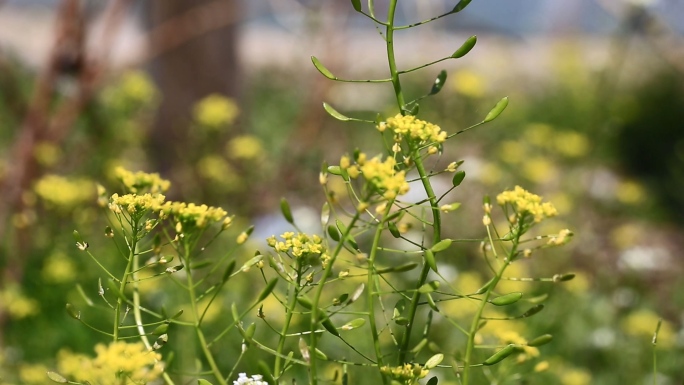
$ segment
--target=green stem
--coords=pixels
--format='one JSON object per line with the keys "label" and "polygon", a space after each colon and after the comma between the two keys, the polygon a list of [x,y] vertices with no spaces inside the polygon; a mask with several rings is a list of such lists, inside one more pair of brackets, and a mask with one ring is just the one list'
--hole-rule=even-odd
{"label": "green stem", "polygon": [[[351,232],[360,216],[358,212],[350,222],[335,249],[322,275],[317,284],[311,312],[310,330],[311,334],[310,341],[310,351],[315,352],[318,338],[317,333],[315,333],[318,322],[318,311],[320,299],[325,285],[325,281],[329,278],[332,272],[332,268],[339,254],[343,248],[344,243]],[[311,355],[309,374],[309,385],[317,385],[316,369],[317,367],[315,353]]]}
{"label": "green stem", "polygon": [[200,345],[200,346],[214,376],[220,385],[228,385],[228,384],[221,374],[212,354],[209,350],[205,337],[200,327],[200,316],[196,299],[195,286],[190,268],[189,257],[189,249],[187,243],[185,243],[184,258],[187,269],[186,273],[189,297],[194,319],[194,326]]}
{"label": "green stem", "polygon": [[[124,295],[126,284],[133,268],[133,264],[135,257],[135,252],[138,240],[138,223],[137,221],[133,223],[131,231],[131,244],[129,249],[129,253],[127,265],[120,283],[119,292]],[[121,311],[124,300],[119,295],[115,310],[115,316],[113,334],[113,340],[116,341],[119,339],[119,328],[121,321]]]}
{"label": "green stem", "polygon": [[507,257],[497,272],[492,282],[489,286],[484,294],[477,312],[473,319],[469,330],[463,369],[461,385],[466,385],[469,383],[472,354],[474,347],[474,339],[485,307],[494,289],[500,280],[505,270],[511,262],[516,253],[520,238],[522,234],[518,232],[513,240],[513,245]]}
{"label": "green stem", "polygon": [[391,0],[389,4],[386,31],[386,42],[387,54],[391,78],[392,83],[394,88],[395,94],[399,109],[403,115],[405,102],[399,77],[399,72],[397,69],[394,48],[394,41],[393,36],[395,28],[394,27],[394,20],[397,3],[397,0]]}
{"label": "green stem", "polygon": [[276,355],[273,373],[276,379],[280,377],[281,363],[282,359],[281,358],[284,347],[287,334],[296,304],[296,300],[299,293],[299,278],[301,275],[301,267],[298,261],[295,261],[296,265],[297,275],[296,274],[297,280],[293,286],[293,291],[288,301],[286,312],[286,316],[284,324],[280,334],[277,350],[278,355]]}
{"label": "green stem", "polygon": [[[378,250],[381,236],[384,229],[385,222],[384,220],[377,224],[377,225],[368,261],[367,301],[369,321],[369,325],[370,325],[378,368],[383,367],[383,357],[380,345],[379,336],[375,318],[374,297],[376,292],[375,289],[374,279],[376,275],[374,271],[374,265]],[[383,218],[387,218],[395,200],[389,200],[383,214]],[[382,375],[383,384],[387,384],[387,380],[386,376]]]}
{"label": "green stem", "polygon": [[[411,146],[411,156],[414,161],[422,183],[430,204],[433,217],[433,244],[438,243],[441,239],[441,214],[439,209],[438,202],[433,189],[431,185],[429,177],[419,153],[419,151]],[[412,329],[420,300],[422,294],[417,290],[415,290],[411,301],[408,316],[409,321],[407,325],[406,332],[402,335],[401,348],[399,354],[399,360],[398,364],[402,364],[406,362],[406,355],[408,351]],[[421,270],[421,274],[417,284],[416,289],[422,286],[426,282],[430,267],[426,262]]]}

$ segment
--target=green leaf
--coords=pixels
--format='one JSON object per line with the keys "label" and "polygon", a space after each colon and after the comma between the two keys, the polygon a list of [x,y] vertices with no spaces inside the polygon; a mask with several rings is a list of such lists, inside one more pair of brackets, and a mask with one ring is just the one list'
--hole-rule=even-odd
{"label": "green leaf", "polygon": [[575,278],[576,275],[573,273],[570,273],[566,274],[557,274],[553,276],[553,281],[556,282],[562,282],[569,281]]}
{"label": "green leaf", "polygon": [[452,184],[454,187],[458,187],[462,182],[464,179],[466,175],[465,171],[460,170],[462,171],[457,171],[454,175],[453,179],[452,180]]}
{"label": "green leaf", "polygon": [[430,369],[434,368],[441,363],[444,357],[444,355],[440,353],[441,354],[436,354],[431,357],[425,364],[424,367],[429,370]]}
{"label": "green leaf", "polygon": [[314,352],[317,358],[323,360],[328,360],[327,354],[326,356],[322,351],[317,348],[315,348]]}
{"label": "green leaf", "polygon": [[290,206],[286,199],[283,197],[280,202],[280,206],[281,212],[288,223],[293,224],[294,224],[294,221],[290,207]]}
{"label": "green leaf", "polygon": [[435,80],[431,89],[429,95],[434,95],[440,92],[444,85],[447,77],[447,72],[443,69],[438,75]]}
{"label": "green leaf", "polygon": [[337,337],[340,337],[340,335],[333,323],[331,321],[327,314],[321,309],[319,309],[319,316],[321,320],[321,324],[326,330],[332,334]]}
{"label": "green leaf", "polygon": [[531,308],[522,315],[521,318],[526,318],[534,315],[538,313],[543,310],[544,306],[543,304],[538,304],[540,305],[535,305],[535,306]]}
{"label": "green leaf", "polygon": [[342,114],[328,104],[324,102],[323,107],[328,114],[334,118],[341,121],[351,121],[352,119]]}
{"label": "green leaf", "polygon": [[427,338],[423,338],[419,343],[410,350],[410,352],[416,354],[420,352],[427,344],[428,342]]}
{"label": "green leaf", "polygon": [[231,313],[234,321],[237,322],[240,320],[239,315],[238,308],[237,310],[237,305],[233,302],[231,305]]}
{"label": "green leaf", "polygon": [[337,242],[339,242],[341,238],[340,234],[337,228],[333,225],[329,225],[327,229],[330,238]]}
{"label": "green leaf", "polygon": [[204,379],[199,379],[198,381],[198,385],[212,385],[212,383]]}
{"label": "green leaf", "polygon": [[434,376],[427,381],[426,385],[438,385],[438,377]]}
{"label": "green leaf", "polygon": [[247,342],[251,342],[253,337],[255,333],[256,325],[255,323],[251,323],[247,328],[245,331],[245,335],[244,335]]}
{"label": "green leaf", "polygon": [[205,261],[191,262],[190,267],[191,270],[195,270],[210,266],[213,262],[212,260],[203,260]]}
{"label": "green leaf", "polygon": [[313,308],[313,304],[309,298],[302,294],[300,294],[296,299],[296,300],[300,305],[308,310],[310,310]]}
{"label": "green leaf", "polygon": [[329,166],[327,169],[328,172],[333,175],[341,176],[342,174],[342,169],[338,166]]}
{"label": "green leaf", "polygon": [[223,283],[227,282],[230,278],[232,273],[234,270],[236,263],[236,262],[233,258],[226,268],[222,277],[222,283]]}
{"label": "green leaf", "polygon": [[505,347],[497,352],[493,355],[486,359],[483,363],[483,365],[488,366],[496,364],[500,362],[512,354],[515,350],[517,346],[510,344]]}
{"label": "green leaf", "polygon": [[66,305],[66,310],[69,315],[70,316],[75,319],[78,320],[82,319],[81,318],[80,310],[79,312],[72,304],[68,303]]}
{"label": "green leaf", "polygon": [[545,334],[535,338],[527,343],[528,346],[532,346],[535,347],[544,345],[549,343],[553,340],[553,336],[549,334]]}
{"label": "green leaf", "polygon": [[489,122],[497,118],[506,108],[508,104],[508,97],[504,97],[492,108],[486,116],[484,120],[483,119],[483,123]]}
{"label": "green leaf", "polygon": [[414,262],[410,262],[405,264],[397,266],[392,266],[387,268],[379,269],[375,272],[378,274],[382,274],[398,272],[406,272],[412,270],[416,267],[418,266],[418,264]]}
{"label": "green leaf", "polygon": [[268,283],[266,287],[260,294],[256,302],[260,302],[264,300],[271,294],[275,287],[278,282],[278,278],[272,278]]}
{"label": "green leaf", "polygon": [[388,222],[388,228],[391,234],[394,238],[399,238],[401,235],[395,223],[396,222]]}
{"label": "green leaf", "polygon": [[433,271],[438,272],[435,258],[434,253],[429,249],[425,249],[424,254],[425,260],[428,265]]}
{"label": "green leaf", "polygon": [[153,330],[152,333],[154,335],[159,336],[167,332],[169,325],[168,323],[163,323]]}
{"label": "green leaf", "polygon": [[452,239],[443,239],[436,244],[432,246],[431,250],[435,253],[445,250],[450,247],[452,243]]}
{"label": "green leaf", "polygon": [[48,378],[54,382],[59,383],[68,383],[68,380],[59,374],[55,372],[51,371],[48,371],[47,374]]}
{"label": "green leaf", "polygon": [[524,293],[518,292],[514,292],[512,293],[506,294],[493,299],[489,301],[492,304],[496,306],[503,306],[507,305],[512,304],[519,301],[522,297]]}
{"label": "green leaf", "polygon": [[360,0],[351,0],[352,5],[355,11],[357,12],[361,12],[362,8],[361,9],[361,4]]}
{"label": "green leaf", "polygon": [[473,0],[460,0],[458,4],[452,9],[451,13],[456,13],[461,11],[467,7],[470,3]]}
{"label": "green leaf", "polygon": [[477,42],[477,36],[470,36],[462,45],[462,46],[457,49],[451,56],[451,58],[460,58],[464,56],[470,52],[473,49]]}
{"label": "green leaf", "polygon": [[432,292],[438,289],[440,285],[439,281],[432,281],[422,285],[417,291],[423,294],[424,294]]}
{"label": "green leaf", "polygon": [[337,78],[314,56],[311,57],[312,62],[317,70],[324,76],[329,79],[334,80]]}
{"label": "green leaf", "polygon": [[475,294],[477,295],[485,293],[494,282],[495,278],[492,278],[487,282],[479,289],[473,294]]}
{"label": "green leaf", "polygon": [[347,331],[347,330],[351,330],[356,329],[362,327],[365,323],[365,319],[363,318],[357,318],[347,323],[340,327],[340,329]]}

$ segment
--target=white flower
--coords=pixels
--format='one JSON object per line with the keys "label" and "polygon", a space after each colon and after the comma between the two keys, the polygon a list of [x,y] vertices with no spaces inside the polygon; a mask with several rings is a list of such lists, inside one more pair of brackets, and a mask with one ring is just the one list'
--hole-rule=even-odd
{"label": "white flower", "polygon": [[251,378],[247,377],[246,373],[239,373],[238,379],[235,381],[233,381],[233,385],[268,385],[267,381],[262,381],[263,376],[261,375],[252,375]]}

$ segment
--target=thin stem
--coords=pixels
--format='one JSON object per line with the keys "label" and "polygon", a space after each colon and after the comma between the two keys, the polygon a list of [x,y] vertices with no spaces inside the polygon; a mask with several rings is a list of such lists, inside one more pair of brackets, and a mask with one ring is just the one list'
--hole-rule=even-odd
{"label": "thin stem", "polygon": [[[128,261],[122,278],[120,282],[119,292],[123,297],[125,289],[127,283],[128,277],[132,270],[138,238],[138,224],[136,221],[132,226],[131,233],[132,231],[132,237],[129,252]],[[116,341],[119,339],[119,329],[121,321],[121,311],[124,300],[121,296],[118,297],[115,310],[115,314],[113,334],[113,340]]]}
{"label": "thin stem", "polygon": [[[330,260],[317,284],[316,291],[313,300],[313,304],[311,313],[310,332],[311,330],[310,347],[310,351],[315,352],[317,341],[316,325],[318,324],[318,308],[323,289],[326,281],[330,276],[332,272],[332,267],[342,249],[347,238],[353,229],[360,216],[358,212],[352,219],[333,252]],[[309,385],[317,385],[316,368],[316,358],[315,354],[311,357],[309,373]]]}
{"label": "thin stem", "polygon": [[394,40],[393,36],[395,28],[394,27],[394,20],[397,3],[397,0],[390,0],[388,11],[386,30],[386,44],[388,61],[392,83],[394,88],[396,100],[399,108],[403,115],[405,103],[404,95],[403,95],[395,58],[394,47]]}
{"label": "thin stem", "polygon": [[492,282],[487,289],[482,298],[480,305],[476,314],[473,318],[468,334],[468,338],[464,360],[464,365],[461,385],[467,385],[470,378],[470,373],[472,354],[475,345],[474,340],[485,307],[491,295],[501,278],[505,270],[511,262],[511,260],[515,255],[521,235],[522,235],[519,230],[513,240],[513,244],[511,249],[494,277]]}
{"label": "thin stem", "polygon": [[281,365],[281,358],[290,324],[296,304],[296,300],[299,294],[299,277],[301,277],[301,267],[298,261],[295,261],[297,273],[296,272],[297,281],[293,282],[293,290],[288,301],[286,308],[286,317],[280,335],[277,350],[278,355],[276,355],[273,372],[276,379],[280,377]]}
{"label": "thin stem", "polygon": [[[436,197],[422,159],[419,155],[418,150],[412,148],[411,152],[424,189],[429,200],[433,217],[433,244],[438,243],[441,239],[441,215]],[[405,362],[416,314],[421,296],[421,294],[417,289],[413,294],[413,296],[410,304],[408,322],[406,331],[402,337],[402,341],[399,356],[399,365]],[[421,274],[417,284],[416,289],[425,284],[430,268],[426,262],[421,270]]]}
{"label": "thin stem", "polygon": [[189,297],[194,319],[194,327],[202,350],[207,361],[215,377],[220,385],[228,385],[228,384],[221,374],[212,354],[209,350],[204,334],[200,327],[200,317],[195,290],[196,286],[193,282],[192,273],[189,262],[189,248],[187,243],[185,243],[184,258],[187,266],[188,266],[186,274]]}

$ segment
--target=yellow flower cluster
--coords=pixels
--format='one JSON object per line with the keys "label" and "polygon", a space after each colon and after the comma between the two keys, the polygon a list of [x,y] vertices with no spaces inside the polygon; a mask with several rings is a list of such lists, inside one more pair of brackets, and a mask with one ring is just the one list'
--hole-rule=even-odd
{"label": "yellow flower cluster", "polygon": [[227,212],[221,208],[204,205],[197,205],[193,203],[175,202],[167,202],[160,208],[164,216],[171,215],[175,220],[178,231],[187,231],[193,228],[204,228],[214,223],[223,221],[227,214]]}
{"label": "yellow flower cluster", "polygon": [[124,186],[127,191],[131,193],[138,193],[144,191],[154,194],[164,192],[169,189],[170,183],[168,180],[162,179],[158,173],[132,172],[127,170],[122,167],[117,167],[115,170],[115,176]]}
{"label": "yellow flower cluster", "polygon": [[379,131],[384,132],[388,128],[400,138],[407,137],[422,144],[427,143],[443,143],[447,137],[447,133],[438,126],[428,122],[418,119],[414,116],[397,114],[395,117],[388,118],[385,122],[381,122],[377,127]]}
{"label": "yellow flower cluster", "polygon": [[542,203],[542,197],[529,192],[517,185],[514,190],[508,190],[501,193],[497,196],[497,203],[502,206],[509,204],[517,211],[518,215],[528,214],[533,216],[535,222],[539,222],[546,217],[546,218],[556,216],[557,212],[556,208],[549,202]]}
{"label": "yellow flower cluster", "polygon": [[516,332],[511,330],[496,329],[495,333],[501,344],[505,345],[512,344],[518,345],[523,351],[523,355],[518,358],[521,362],[529,358],[538,357],[540,353],[537,347],[527,346],[528,341]]}
{"label": "yellow flower cluster", "polygon": [[424,369],[418,364],[408,364],[408,363],[401,366],[393,367],[388,366],[384,366],[380,368],[381,373],[390,376],[394,379],[404,384],[413,384],[417,383],[417,380],[426,377],[429,372],[428,370]]}
{"label": "yellow flower cluster", "polygon": [[328,259],[326,252],[327,251],[320,236],[316,235],[310,235],[303,233],[286,232],[279,236],[284,240],[279,242],[274,235],[268,238],[267,239],[267,244],[277,252],[285,252],[297,258],[306,257],[320,257],[324,260]]}
{"label": "yellow flower cluster", "polygon": [[115,193],[110,197],[109,207],[111,211],[117,214],[120,214],[125,211],[132,216],[140,216],[149,211],[155,212],[160,210],[165,199],[165,196],[161,194],[153,194],[147,193],[142,195],[132,194],[127,194],[120,196]]}
{"label": "yellow flower cluster", "polygon": [[389,157],[383,162],[379,156],[371,159],[365,162],[361,165],[360,170],[363,174],[366,180],[373,184],[376,188],[382,192],[384,198],[389,199],[393,199],[400,195],[406,194],[410,188],[405,176],[405,171],[395,171],[396,162],[394,158]]}
{"label": "yellow flower cluster", "polygon": [[237,117],[239,112],[238,108],[234,101],[220,94],[211,94],[198,102],[194,109],[194,120],[204,127],[211,130],[216,130],[228,125],[232,124]]}
{"label": "yellow flower cluster", "polygon": [[46,175],[38,181],[34,187],[36,194],[45,202],[59,209],[68,210],[91,200],[95,194],[95,185],[91,180],[80,178],[67,178],[56,175]]}
{"label": "yellow flower cluster", "polygon": [[95,348],[97,356],[92,358],[79,354],[74,354],[63,350],[58,353],[58,369],[60,374],[81,382],[88,381],[93,384],[104,385],[141,384],[152,382],[160,376],[163,371],[163,365],[161,361],[161,355],[152,351],[148,351],[142,343],[126,343],[121,340],[108,345],[98,344]]}
{"label": "yellow flower cluster", "polygon": [[106,103],[116,108],[124,108],[128,106],[135,106],[146,105],[151,103],[157,98],[158,92],[151,80],[143,71],[135,70],[124,73],[119,83],[113,86],[106,88],[103,94]]}
{"label": "yellow flower cluster", "polygon": [[37,314],[39,310],[38,302],[24,295],[17,286],[9,286],[0,292],[0,310],[8,313],[13,319],[20,319]]}

